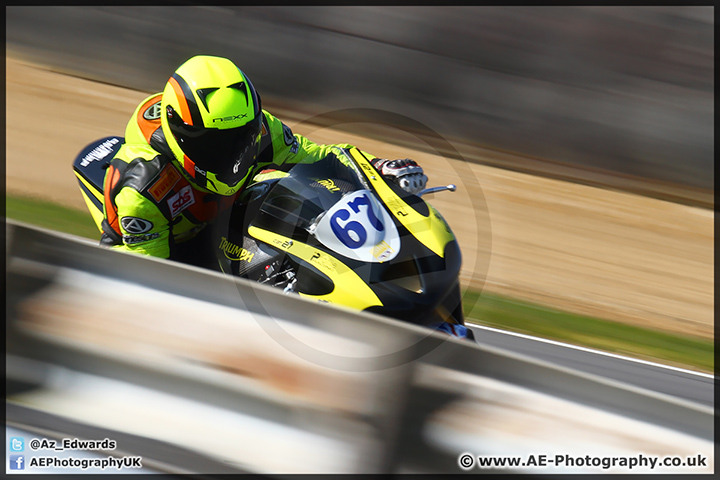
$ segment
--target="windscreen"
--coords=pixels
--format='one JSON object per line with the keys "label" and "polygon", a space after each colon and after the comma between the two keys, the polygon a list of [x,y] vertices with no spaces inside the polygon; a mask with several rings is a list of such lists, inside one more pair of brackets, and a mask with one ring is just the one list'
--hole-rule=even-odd
{"label": "windscreen", "polygon": [[336,204],[345,193],[365,188],[354,168],[344,164],[333,154],[313,164],[300,164],[293,167],[288,176],[281,179],[274,185],[260,208],[261,214],[253,221],[253,225],[274,231],[280,234],[301,240],[307,239],[307,228],[314,223],[318,216]]}

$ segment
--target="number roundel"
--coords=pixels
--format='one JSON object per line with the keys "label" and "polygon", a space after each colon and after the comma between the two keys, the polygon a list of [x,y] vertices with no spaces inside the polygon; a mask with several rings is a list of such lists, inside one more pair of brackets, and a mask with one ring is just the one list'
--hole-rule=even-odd
{"label": "number roundel", "polygon": [[371,192],[367,190],[360,190],[345,196],[329,209],[326,214],[320,221],[315,231],[316,238],[326,246],[345,256],[368,262],[376,262],[385,261],[395,256],[400,248],[400,241],[394,222]]}
{"label": "number roundel", "polygon": [[331,228],[336,237],[346,246],[349,248],[354,249],[361,247],[367,240],[367,232],[361,223],[355,220],[349,221],[343,225],[340,225],[340,220],[347,221],[351,214],[346,210],[342,209],[336,212],[331,216],[330,223]]}

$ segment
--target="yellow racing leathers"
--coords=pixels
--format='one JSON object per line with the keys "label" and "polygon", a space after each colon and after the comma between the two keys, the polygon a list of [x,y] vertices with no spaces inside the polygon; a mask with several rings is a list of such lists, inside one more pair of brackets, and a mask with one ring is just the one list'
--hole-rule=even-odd
{"label": "yellow racing leathers", "polygon": [[160,109],[162,94],[158,93],[147,98],[138,106],[126,129],[124,143],[111,162],[106,171],[103,190],[104,199],[101,243],[120,250],[210,267],[214,265],[212,248],[202,238],[208,235],[209,226],[224,213],[228,213],[234,201],[245,186],[251,182],[255,174],[266,168],[287,169],[295,163],[319,161],[338,147],[351,147],[345,144],[331,145],[318,145],[293,132],[277,118],[263,109],[261,144],[255,167],[243,181],[244,185],[232,196],[222,196],[203,189],[192,182],[183,169],[177,168],[161,128]]}

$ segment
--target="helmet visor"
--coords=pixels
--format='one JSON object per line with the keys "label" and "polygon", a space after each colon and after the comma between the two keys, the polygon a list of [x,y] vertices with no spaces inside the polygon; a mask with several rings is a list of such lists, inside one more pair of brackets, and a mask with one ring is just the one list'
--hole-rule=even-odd
{"label": "helmet visor", "polygon": [[168,118],[170,128],[183,152],[195,164],[198,169],[214,174],[217,179],[229,187],[233,187],[247,175],[248,171],[254,164],[259,152],[261,125],[262,119],[258,117],[247,124],[240,127],[230,129],[200,128],[184,123],[177,115],[173,115]]}

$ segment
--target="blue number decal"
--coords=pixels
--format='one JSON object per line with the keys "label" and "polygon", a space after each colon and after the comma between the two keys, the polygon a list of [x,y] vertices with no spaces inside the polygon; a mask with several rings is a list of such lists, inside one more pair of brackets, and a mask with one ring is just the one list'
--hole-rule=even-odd
{"label": "blue number decal", "polygon": [[[338,219],[345,221],[350,217],[350,212],[344,209],[339,209],[330,219],[330,225],[333,232],[342,243],[349,248],[354,249],[358,248],[364,244],[367,238],[367,233],[361,224],[356,221],[352,221],[348,222],[343,226],[340,225]],[[357,239],[353,239],[349,233],[354,233]]]}
{"label": "blue number decal", "polygon": [[359,205],[366,205],[367,209],[367,215],[370,222],[373,227],[378,231],[383,231],[384,227],[382,223],[376,216],[373,210],[369,199],[367,195],[363,195],[354,199],[353,201],[348,203],[348,204],[352,209],[356,213],[360,213]]}

